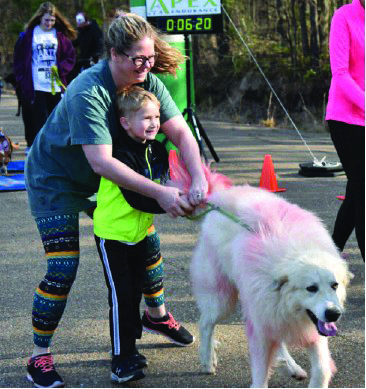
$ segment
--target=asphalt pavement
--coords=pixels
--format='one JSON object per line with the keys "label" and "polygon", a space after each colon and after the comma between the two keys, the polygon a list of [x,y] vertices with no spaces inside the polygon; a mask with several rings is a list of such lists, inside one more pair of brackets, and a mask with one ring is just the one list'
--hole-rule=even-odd
{"label": "asphalt pavement", "polygon": [[[217,375],[213,376],[203,374],[200,370],[198,355],[199,336],[197,323],[199,315],[191,290],[189,274],[190,256],[197,237],[199,224],[182,218],[174,219],[162,215],[157,217],[155,224],[161,239],[162,252],[165,259],[165,285],[167,306],[176,318],[196,336],[197,340],[191,347],[184,348],[175,346],[160,336],[144,333],[137,346],[149,361],[145,379],[123,385],[131,388],[154,387],[164,388],[205,387],[249,387],[251,383],[247,342],[239,310],[216,328],[216,337],[219,342]],[[278,186],[287,190],[279,195],[319,215],[331,232],[340,203],[336,196],[344,195],[346,180],[344,175],[333,177],[304,177],[298,174],[299,164],[312,161],[312,155],[293,129],[269,128],[217,121],[212,116],[211,120],[202,120],[203,127],[221,161],[215,165],[218,171],[227,175],[237,184],[248,183],[258,187],[265,154],[271,154],[277,178]],[[29,210],[25,191],[0,191],[0,387],[32,387],[26,379],[25,366],[32,349],[31,308],[34,290],[45,273],[46,263],[36,226]],[[119,387],[110,382],[110,367],[107,289],[104,283],[102,268],[95,246],[91,219],[82,216],[80,229],[81,239],[81,257],[78,275],[71,292],[66,310],[54,338],[53,351],[57,368],[67,386],[76,388]],[[345,249],[351,270],[355,275],[348,290],[347,309],[338,326],[338,335],[330,340],[330,349],[338,370],[329,386],[343,388],[365,388],[365,268],[353,233]],[[24,160],[26,147],[22,119],[15,116],[17,107],[15,96],[9,93],[2,96],[0,103],[0,125],[20,148],[13,153],[13,160]],[[326,161],[338,161],[328,133],[302,133],[312,153],[319,159],[326,156]],[[309,381],[297,382],[274,371],[269,387],[306,387]],[[290,348],[295,360],[309,372],[309,364],[305,350]],[[206,146],[207,157],[212,157]]]}

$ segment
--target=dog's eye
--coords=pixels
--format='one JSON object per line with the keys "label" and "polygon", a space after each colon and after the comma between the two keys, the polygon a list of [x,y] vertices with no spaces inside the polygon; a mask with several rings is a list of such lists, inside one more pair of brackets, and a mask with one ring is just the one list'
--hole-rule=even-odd
{"label": "dog's eye", "polygon": [[333,290],[337,290],[338,286],[338,283],[337,282],[333,282],[331,285],[331,287]]}
{"label": "dog's eye", "polygon": [[310,286],[309,286],[305,289],[308,291],[312,293],[316,293],[318,290],[318,286],[316,285],[312,285]]}

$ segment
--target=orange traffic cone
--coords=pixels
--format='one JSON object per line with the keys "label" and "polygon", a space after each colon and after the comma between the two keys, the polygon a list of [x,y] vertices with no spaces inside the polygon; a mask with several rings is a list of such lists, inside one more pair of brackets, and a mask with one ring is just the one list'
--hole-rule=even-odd
{"label": "orange traffic cone", "polygon": [[287,189],[282,188],[278,188],[277,180],[271,155],[267,154],[266,154],[264,158],[264,160],[261,177],[260,180],[260,188],[263,188],[272,192],[282,192],[286,190]]}

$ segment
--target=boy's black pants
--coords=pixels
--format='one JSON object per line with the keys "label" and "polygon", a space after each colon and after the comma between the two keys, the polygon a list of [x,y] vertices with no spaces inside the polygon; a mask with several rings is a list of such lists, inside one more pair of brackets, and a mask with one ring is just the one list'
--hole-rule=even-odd
{"label": "boy's black pants", "polygon": [[96,241],[99,254],[103,264],[104,273],[108,289],[110,332],[113,356],[118,355],[122,357],[126,357],[134,353],[135,349],[136,339],[140,339],[142,334],[142,325],[139,307],[142,295],[142,289],[144,281],[147,253],[147,238],[134,245],[129,245],[113,240],[105,240],[95,236]]}

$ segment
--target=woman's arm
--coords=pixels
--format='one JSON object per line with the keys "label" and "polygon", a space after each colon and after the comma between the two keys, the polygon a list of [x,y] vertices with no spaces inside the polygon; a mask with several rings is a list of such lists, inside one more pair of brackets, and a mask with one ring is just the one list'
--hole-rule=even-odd
{"label": "woman's arm", "polygon": [[95,173],[105,177],[123,188],[139,193],[150,198],[154,198],[165,211],[172,217],[183,216],[192,211],[192,206],[180,194],[178,188],[163,186],[152,181],[135,172],[126,165],[112,157],[112,145],[81,145],[88,161]]}
{"label": "woman's arm", "polygon": [[119,188],[124,197],[126,201],[131,207],[143,212],[154,214],[158,214],[167,213],[160,206],[156,200],[146,196],[144,196],[136,192],[129,191],[122,187]]}
{"label": "woman's arm", "polygon": [[[189,200],[192,205],[198,205],[206,199],[208,188],[208,184],[202,168],[202,164],[198,144],[182,115],[178,115],[168,120],[161,125],[161,128],[166,135],[180,151],[182,158],[192,178],[192,182],[188,197]],[[196,197],[198,193],[200,193],[200,197]]]}
{"label": "woman's arm", "polygon": [[24,55],[25,47],[25,34],[23,31],[19,36],[16,42],[14,50],[13,59],[13,68],[16,79],[17,86],[19,83],[23,78],[24,76],[24,70],[25,62],[24,58],[25,54]]}

